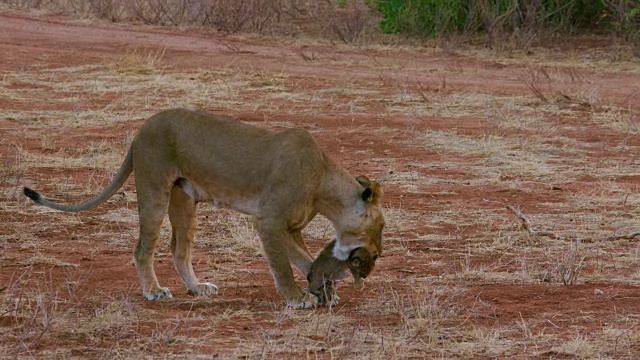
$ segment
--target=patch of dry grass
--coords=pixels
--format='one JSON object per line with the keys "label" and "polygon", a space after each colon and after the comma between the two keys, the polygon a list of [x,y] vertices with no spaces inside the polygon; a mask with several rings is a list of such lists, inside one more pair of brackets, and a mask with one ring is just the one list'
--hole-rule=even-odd
{"label": "patch of dry grass", "polygon": [[166,49],[145,50],[141,49],[134,49],[127,52],[124,58],[123,58],[111,65],[113,71],[119,74],[125,74],[150,75],[162,71],[162,59],[165,53]]}

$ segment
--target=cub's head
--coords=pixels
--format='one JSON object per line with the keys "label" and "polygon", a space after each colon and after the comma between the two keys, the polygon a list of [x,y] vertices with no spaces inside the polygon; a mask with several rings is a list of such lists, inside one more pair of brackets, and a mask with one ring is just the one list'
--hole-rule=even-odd
{"label": "cub's head", "polygon": [[369,263],[374,264],[376,259],[382,252],[382,231],[385,225],[384,219],[380,205],[380,199],[382,195],[382,191],[381,186],[377,183],[372,183],[366,176],[358,176],[356,179],[360,186],[354,195],[353,206],[347,209],[342,215],[339,228],[337,228],[337,242],[333,249],[333,256],[340,260],[347,261],[354,253],[354,249],[363,248],[372,256],[374,261]]}
{"label": "cub's head", "polygon": [[373,254],[363,247],[355,249],[350,255],[348,261],[348,267],[354,279],[354,287],[361,290],[364,286],[364,280],[375,267],[375,262],[378,258],[378,254]]}

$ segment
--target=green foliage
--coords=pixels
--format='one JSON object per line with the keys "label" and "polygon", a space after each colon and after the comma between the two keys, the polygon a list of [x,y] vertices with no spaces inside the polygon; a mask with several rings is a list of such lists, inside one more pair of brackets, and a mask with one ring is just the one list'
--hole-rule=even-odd
{"label": "green foliage", "polygon": [[636,41],[640,36],[640,4],[635,7],[624,13],[624,17],[621,26],[620,30],[626,33],[630,37]]}
{"label": "green foliage", "polygon": [[477,33],[490,33],[496,30],[511,32],[521,30],[536,32],[542,30],[557,31],[569,33],[586,32],[603,32],[617,30],[638,33],[639,4],[638,0],[620,0],[616,1],[604,0],[375,0],[374,4],[382,15],[381,30],[385,33],[401,33],[412,35],[433,37],[439,35]]}
{"label": "green foliage", "polygon": [[441,0],[381,0],[377,2],[378,9],[381,11],[383,18],[381,25],[382,31],[386,33],[401,33],[416,34],[432,36],[436,35],[440,32],[456,31],[457,26],[465,21],[467,0],[453,0],[449,1]]}

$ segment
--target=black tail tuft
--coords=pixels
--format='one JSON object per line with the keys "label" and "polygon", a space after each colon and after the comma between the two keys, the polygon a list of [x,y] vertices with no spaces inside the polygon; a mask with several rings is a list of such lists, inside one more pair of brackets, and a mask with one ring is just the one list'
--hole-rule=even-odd
{"label": "black tail tuft", "polygon": [[37,192],[29,188],[25,187],[23,189],[25,195],[37,203],[40,203],[41,199],[42,199],[41,195]]}

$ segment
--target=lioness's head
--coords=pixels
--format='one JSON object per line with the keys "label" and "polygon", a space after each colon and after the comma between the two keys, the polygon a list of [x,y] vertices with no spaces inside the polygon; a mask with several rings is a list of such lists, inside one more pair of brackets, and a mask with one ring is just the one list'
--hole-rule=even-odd
{"label": "lioness's head", "polygon": [[376,259],[382,252],[382,233],[385,223],[383,215],[380,206],[380,198],[382,194],[381,186],[377,183],[372,183],[366,176],[358,176],[356,179],[360,186],[356,193],[353,205],[348,212],[344,213],[339,227],[337,229],[337,242],[333,249],[333,256],[340,260],[348,260],[354,250],[360,248],[364,248]]}

